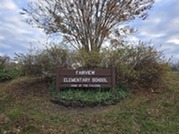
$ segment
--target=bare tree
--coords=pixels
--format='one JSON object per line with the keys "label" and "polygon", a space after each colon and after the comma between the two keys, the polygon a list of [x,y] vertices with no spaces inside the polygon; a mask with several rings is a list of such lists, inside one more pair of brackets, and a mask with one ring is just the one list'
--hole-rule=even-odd
{"label": "bare tree", "polygon": [[26,14],[30,16],[27,21],[34,26],[42,29],[48,34],[52,34],[57,33],[61,35],[63,39],[79,50],[85,50],[86,52],[90,52],[95,51],[99,52],[105,40],[110,39],[107,37],[118,35],[116,36],[120,36],[121,32],[118,26],[124,23],[135,19],[139,17],[140,18],[145,19],[147,16],[147,12],[152,6],[155,0],[36,0],[36,2],[29,2],[28,5],[29,5],[27,9],[22,9],[25,11],[21,14]]}

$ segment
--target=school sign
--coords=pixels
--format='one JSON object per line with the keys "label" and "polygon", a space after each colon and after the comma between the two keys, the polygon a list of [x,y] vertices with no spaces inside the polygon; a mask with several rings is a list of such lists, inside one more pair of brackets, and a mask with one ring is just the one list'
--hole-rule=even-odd
{"label": "school sign", "polygon": [[57,68],[56,79],[56,89],[58,93],[59,91],[59,89],[62,88],[110,88],[114,90],[115,90],[116,86],[116,72],[115,67],[110,68],[112,69],[87,69],[71,70],[67,69]]}

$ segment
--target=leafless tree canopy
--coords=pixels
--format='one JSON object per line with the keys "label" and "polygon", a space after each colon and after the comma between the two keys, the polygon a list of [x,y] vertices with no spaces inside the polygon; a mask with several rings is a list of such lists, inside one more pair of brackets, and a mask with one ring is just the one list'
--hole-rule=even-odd
{"label": "leafless tree canopy", "polygon": [[144,19],[147,17],[147,12],[152,6],[155,0],[36,0],[36,2],[29,2],[29,8],[24,10],[26,14],[30,16],[28,19],[28,23],[43,29],[47,34],[60,33],[66,41],[78,49],[82,49],[88,52],[93,51],[99,51],[104,41],[108,37],[113,34],[116,35],[120,35],[120,30],[119,32],[118,26],[125,22],[133,20],[138,17]]}

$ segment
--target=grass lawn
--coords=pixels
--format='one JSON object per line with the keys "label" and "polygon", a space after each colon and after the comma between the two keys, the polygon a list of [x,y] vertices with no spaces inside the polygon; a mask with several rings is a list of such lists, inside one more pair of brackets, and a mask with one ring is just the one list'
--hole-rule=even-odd
{"label": "grass lawn", "polygon": [[67,107],[62,106],[51,103],[48,87],[44,81],[39,78],[22,77],[15,80],[4,83],[0,83],[0,134],[8,133],[33,134],[54,134],[58,133],[85,134],[99,134],[99,133],[103,134],[107,133],[108,134],[135,134],[139,133],[144,134],[177,134],[179,130],[179,73],[172,72],[174,73],[169,73],[166,77],[166,82],[167,88],[160,91],[161,92],[153,93],[145,92],[132,94],[115,105],[77,108]]}

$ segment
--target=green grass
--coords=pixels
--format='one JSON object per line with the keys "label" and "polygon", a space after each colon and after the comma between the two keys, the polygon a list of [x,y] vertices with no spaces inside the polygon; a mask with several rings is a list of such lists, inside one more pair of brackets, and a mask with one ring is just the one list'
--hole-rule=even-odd
{"label": "green grass", "polygon": [[[179,102],[178,98],[179,94],[179,73],[169,73],[166,77],[166,82],[167,88],[157,93],[150,93],[144,92],[140,93],[132,94],[118,102],[116,105],[100,106],[95,107],[73,108],[69,108],[62,106],[56,105],[50,102],[51,97],[47,95],[37,94],[34,95],[34,92],[48,90],[48,88],[45,89],[44,86],[34,85],[30,87],[27,81],[28,79],[25,80],[28,87],[24,84],[20,89],[15,88],[12,90],[17,90],[19,94],[20,94],[28,90],[28,94],[22,98],[22,99],[15,94],[7,92],[0,92],[0,114],[3,113],[9,118],[9,121],[5,123],[0,123],[0,133],[17,133],[32,134],[39,133],[37,134],[59,133],[80,134],[87,133],[98,134],[102,133],[107,134],[116,134],[114,133],[130,134],[178,134],[179,129]],[[5,85],[10,85],[15,82],[13,81],[5,83],[0,83],[1,91],[6,91],[7,89]],[[21,90],[23,87],[23,92]],[[31,87],[33,89],[31,92]],[[43,87],[42,89],[39,87]]]}

